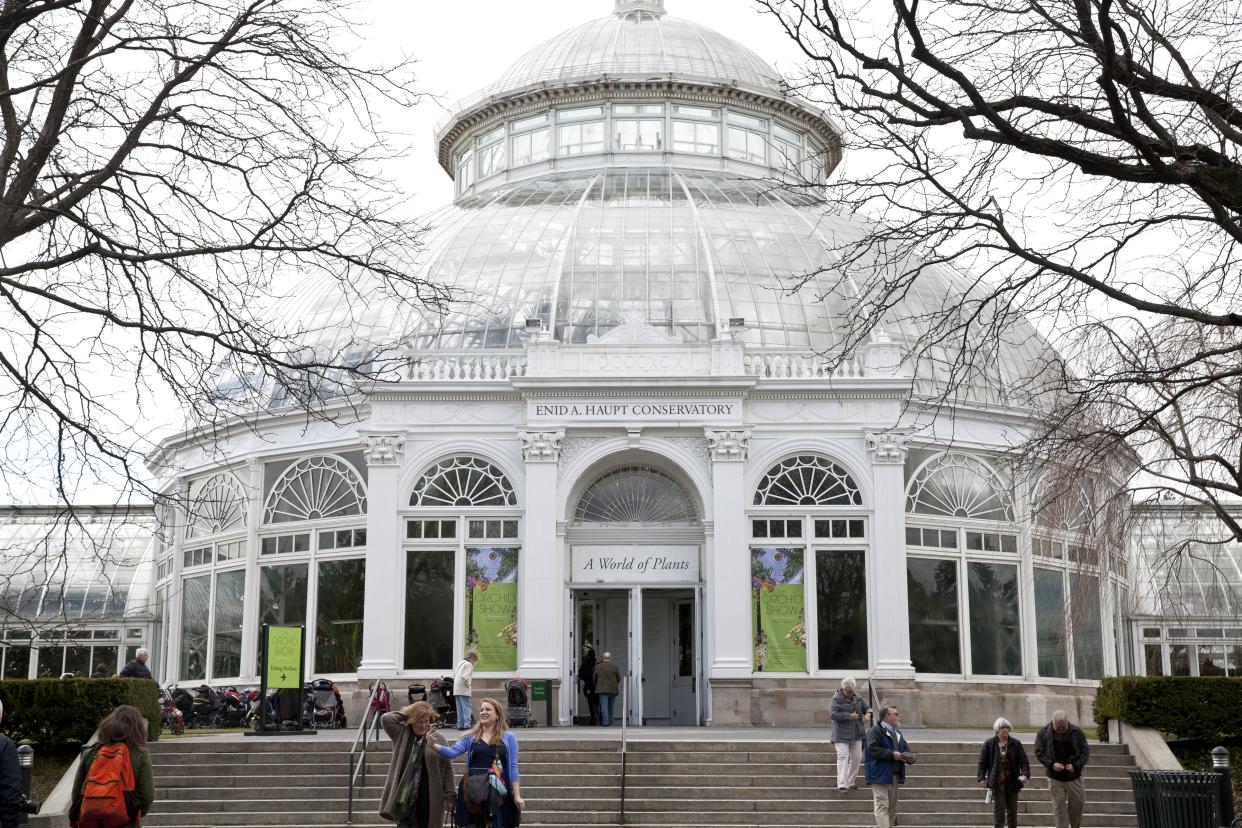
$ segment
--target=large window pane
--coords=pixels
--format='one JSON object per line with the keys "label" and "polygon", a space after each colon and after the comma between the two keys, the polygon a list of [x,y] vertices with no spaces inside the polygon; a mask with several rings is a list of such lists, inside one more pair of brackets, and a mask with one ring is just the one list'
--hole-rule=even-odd
{"label": "large window pane", "polygon": [[1021,654],[1017,566],[972,561],[968,563],[969,612],[971,640],[971,672],[980,675],[1021,675]]}
{"label": "large window pane", "polygon": [[816,554],[817,569],[816,574],[818,625],[818,665],[820,669],[846,669],[865,670],[868,665],[867,640],[867,598],[865,560],[865,552],[858,550],[819,550]]}
{"label": "large window pane", "polygon": [[1063,573],[1058,570],[1043,569],[1036,567],[1034,571],[1034,586],[1038,672],[1041,677],[1069,678],[1066,630],[1067,632]]}
{"label": "large window pane", "polygon": [[935,673],[961,673],[958,600],[957,563],[953,560],[908,558],[907,564],[910,636],[912,642],[918,642],[918,646],[912,647],[912,661],[917,672]]}
{"label": "large window pane", "polygon": [[93,669],[93,665],[91,661],[91,648],[87,646],[70,646],[65,648],[64,672],[73,674],[78,677],[89,677]]}
{"label": "large window pane", "polygon": [[407,558],[405,616],[405,651],[404,666],[408,669],[450,669],[452,665],[454,552],[450,550],[440,551],[418,551],[409,551]]}
{"label": "large window pane", "polygon": [[209,574],[183,579],[180,669],[182,680],[200,680],[206,678],[207,661],[208,629],[211,577]]}
{"label": "large window pane", "polygon": [[1073,629],[1075,677],[1079,679],[1098,679],[1103,677],[1103,649],[1098,578],[1093,576],[1074,575],[1072,580],[1074,601],[1073,610]]}
{"label": "large window pane", "polygon": [[260,569],[260,623],[297,626],[306,624],[306,613],[308,564],[284,566],[268,566]]}
{"label": "large window pane", "polygon": [[1170,674],[1174,676],[1190,676],[1190,666],[1189,645],[1171,645],[1169,649],[1170,653]]}
{"label": "large window pane", "polygon": [[245,590],[245,570],[237,570],[217,574],[216,579],[216,591],[214,599],[214,649],[212,663],[212,678],[236,677],[241,675],[241,650],[244,594]]}
{"label": "large window pane", "polygon": [[1225,651],[1224,647],[1217,645],[1198,645],[1199,676],[1226,676],[1227,672]]}
{"label": "large window pane", "polygon": [[1144,652],[1146,668],[1146,675],[1151,676],[1164,676],[1162,658],[1162,649],[1160,644],[1144,644]]}
{"label": "large window pane", "polygon": [[316,629],[315,671],[321,673],[347,673],[356,671],[361,659],[363,619],[365,559],[323,562],[319,566]]}
{"label": "large window pane", "polygon": [[30,647],[21,645],[6,647],[4,662],[4,678],[24,679],[28,677],[30,654]]}
{"label": "large window pane", "polygon": [[119,671],[118,658],[119,648],[114,646],[110,647],[103,647],[95,646],[91,655],[92,668],[92,675],[102,667],[108,677],[114,677]]}

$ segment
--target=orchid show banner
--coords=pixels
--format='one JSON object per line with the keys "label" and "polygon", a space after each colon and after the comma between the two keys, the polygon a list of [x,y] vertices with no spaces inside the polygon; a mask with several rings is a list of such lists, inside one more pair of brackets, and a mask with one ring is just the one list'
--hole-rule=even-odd
{"label": "orchid show banner", "polygon": [[803,549],[772,547],[751,549],[752,567],[752,614],[754,629],[754,670],[758,672],[807,672],[804,583],[805,553]]}
{"label": "orchid show banner", "polygon": [[514,671],[517,666],[517,575],[519,549],[486,547],[466,549],[466,652],[477,652],[479,656],[476,669],[482,671]]}

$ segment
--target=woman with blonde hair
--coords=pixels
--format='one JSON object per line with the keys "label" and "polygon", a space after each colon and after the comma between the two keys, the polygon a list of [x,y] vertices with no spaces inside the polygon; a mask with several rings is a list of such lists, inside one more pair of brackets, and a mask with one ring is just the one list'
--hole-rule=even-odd
{"label": "woman with blonde hair", "polygon": [[450,759],[467,754],[467,770],[458,789],[456,819],[457,826],[474,826],[478,828],[514,828],[519,825],[525,804],[520,792],[520,775],[518,759],[518,742],[513,732],[507,729],[504,707],[492,697],[479,702],[476,723],[472,730],[450,747],[434,746],[440,756]]}
{"label": "woman with blonde hair", "polygon": [[380,816],[395,823],[401,828],[443,828],[446,814],[452,812],[454,782],[452,765],[434,750],[428,751],[427,746],[443,746],[442,736],[430,728],[436,715],[433,707],[420,700],[395,712],[384,713],[380,718],[380,724],[393,743],[392,757],[381,795]]}

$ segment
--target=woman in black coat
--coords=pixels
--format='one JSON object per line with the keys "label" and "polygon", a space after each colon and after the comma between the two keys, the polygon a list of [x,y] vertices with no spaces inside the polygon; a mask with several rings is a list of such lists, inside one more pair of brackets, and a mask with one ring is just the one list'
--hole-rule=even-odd
{"label": "woman in black coat", "polygon": [[1019,792],[1030,776],[1030,766],[1022,744],[1010,736],[1012,726],[1005,718],[998,718],[994,724],[994,736],[983,744],[978,762],[977,777],[979,784],[989,789],[992,795],[995,828],[1017,828],[1017,802]]}

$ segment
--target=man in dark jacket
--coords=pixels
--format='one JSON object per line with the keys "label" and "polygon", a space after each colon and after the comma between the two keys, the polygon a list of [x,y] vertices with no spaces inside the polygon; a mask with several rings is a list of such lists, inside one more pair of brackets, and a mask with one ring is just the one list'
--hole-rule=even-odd
{"label": "man in dark jacket", "polygon": [[[597,663],[594,670],[595,690],[600,700],[601,710],[601,725],[606,726],[611,726],[614,702],[619,692],[621,677],[616,664],[612,662],[610,652],[604,652],[602,657]],[[624,716],[624,710],[618,714]]]}
{"label": "man in dark jacket", "polygon": [[[17,828],[21,821],[21,775],[16,744],[8,737],[0,733],[0,828]],[[0,720],[3,715],[3,707],[0,703]]]}
{"label": "man in dark jacket", "polygon": [[1089,749],[1086,738],[1081,729],[1070,723],[1065,711],[1055,711],[1051,722],[1040,729],[1035,741],[1035,754],[1038,761],[1045,766],[1050,782],[1050,791],[1054,807],[1056,828],[1081,828],[1085,800],[1081,776],[1083,770],[1089,759]]}
{"label": "man in dark jacket", "polygon": [[581,684],[583,693],[587,702],[590,720],[589,724],[594,726],[600,723],[600,709],[595,680],[595,668],[597,660],[595,650],[590,644],[585,644],[583,649],[577,677]]}
{"label": "man in dark jacket", "polygon": [[879,721],[867,732],[864,749],[866,781],[872,788],[875,819],[877,828],[891,828],[897,819],[897,810],[899,785],[905,783],[906,765],[914,763],[915,757],[899,730],[900,714],[895,706],[887,705],[880,708]]}
{"label": "man in dark jacket", "polygon": [[146,664],[149,657],[149,651],[144,648],[139,648],[136,652],[134,658],[125,664],[120,673],[120,677],[130,677],[151,679],[152,675]]}

